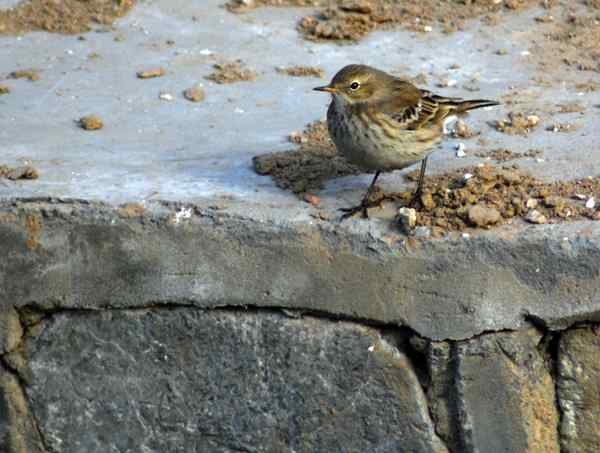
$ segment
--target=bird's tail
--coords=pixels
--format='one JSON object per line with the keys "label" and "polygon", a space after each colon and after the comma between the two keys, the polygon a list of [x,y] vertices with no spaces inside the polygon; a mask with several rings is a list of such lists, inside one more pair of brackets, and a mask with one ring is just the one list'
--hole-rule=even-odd
{"label": "bird's tail", "polygon": [[475,100],[464,100],[460,98],[450,98],[439,96],[434,96],[434,99],[440,104],[449,107],[449,113],[454,114],[459,114],[475,109],[499,105],[500,103],[496,101],[490,100],[481,99]]}

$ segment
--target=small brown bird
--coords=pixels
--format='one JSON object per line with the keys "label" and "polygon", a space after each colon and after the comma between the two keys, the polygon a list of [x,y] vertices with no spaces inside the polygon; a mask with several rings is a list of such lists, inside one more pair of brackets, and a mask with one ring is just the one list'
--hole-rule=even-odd
{"label": "small brown bird", "polygon": [[451,115],[457,115],[470,110],[500,104],[493,100],[466,100],[443,97],[418,88],[409,82],[395,77],[377,69],[364,65],[348,65],[341,69],[328,85],[313,89],[330,93],[333,99],[326,113],[329,133],[339,152],[352,163],[375,175],[360,205],[352,208],[344,209],[345,217],[361,211],[366,218],[369,197],[381,172],[402,169],[421,161],[421,169],[416,190],[410,203],[411,207],[418,201],[421,195],[428,156],[442,138],[444,121]]}

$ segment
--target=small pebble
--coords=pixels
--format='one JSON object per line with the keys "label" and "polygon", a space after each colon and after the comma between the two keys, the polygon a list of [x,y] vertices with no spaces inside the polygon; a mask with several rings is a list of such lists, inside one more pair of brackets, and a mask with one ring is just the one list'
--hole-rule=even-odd
{"label": "small pebble", "polygon": [[547,223],[547,219],[545,215],[544,215],[540,212],[536,210],[533,210],[529,211],[525,218],[528,222],[536,224],[543,224]]}
{"label": "small pebble", "polygon": [[480,205],[476,205],[469,208],[468,213],[468,217],[470,222],[479,227],[484,227],[495,224],[500,220],[501,216],[498,210],[494,208]]}
{"label": "small pebble", "polygon": [[526,205],[527,208],[530,209],[536,208],[538,204],[538,200],[533,198],[531,198],[527,200]]}
{"label": "small pebble", "polygon": [[172,101],[174,100],[174,96],[172,94],[164,92],[161,92],[159,95],[159,99],[167,101]]}
{"label": "small pebble", "polygon": [[303,196],[304,201],[314,206],[318,206],[319,205],[321,201],[320,197],[316,196],[317,195],[309,194],[308,193]]}
{"label": "small pebble", "polygon": [[464,142],[463,144],[462,142],[457,145],[456,146],[456,157],[461,158],[466,156],[465,147]]}
{"label": "small pebble", "polygon": [[183,91],[183,96],[188,100],[192,102],[200,102],[204,100],[205,98],[205,94],[203,89],[202,86],[198,85],[198,86],[188,88]]}
{"label": "small pebble", "polygon": [[528,115],[526,118],[527,122],[527,126],[532,127],[537,125],[540,121],[540,117],[536,115]]}
{"label": "small pebble", "polygon": [[589,209],[593,209],[594,208],[596,204],[595,199],[594,197],[590,197],[586,202],[585,207]]}
{"label": "small pebble", "polygon": [[83,117],[78,120],[78,123],[82,129],[87,130],[98,130],[103,128],[103,123],[101,119],[97,116],[93,115],[89,115]]}
{"label": "small pebble", "polygon": [[17,167],[12,169],[7,173],[6,177],[11,180],[26,179],[37,179],[39,176],[39,172],[32,166],[27,165],[25,166]]}
{"label": "small pebble", "polygon": [[407,230],[411,230],[415,228],[417,219],[417,215],[416,210],[412,208],[403,207],[398,210],[399,220],[402,226]]}
{"label": "small pebble", "polygon": [[166,74],[166,70],[163,68],[157,68],[153,69],[144,71],[138,71],[137,73],[137,77],[141,79],[144,79],[160,77],[164,76]]}

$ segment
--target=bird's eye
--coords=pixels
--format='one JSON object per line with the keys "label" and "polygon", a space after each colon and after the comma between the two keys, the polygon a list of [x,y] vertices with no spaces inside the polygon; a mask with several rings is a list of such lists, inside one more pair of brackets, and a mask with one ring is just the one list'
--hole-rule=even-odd
{"label": "bird's eye", "polygon": [[354,91],[358,89],[360,87],[360,83],[356,81],[354,82],[350,85],[350,89]]}

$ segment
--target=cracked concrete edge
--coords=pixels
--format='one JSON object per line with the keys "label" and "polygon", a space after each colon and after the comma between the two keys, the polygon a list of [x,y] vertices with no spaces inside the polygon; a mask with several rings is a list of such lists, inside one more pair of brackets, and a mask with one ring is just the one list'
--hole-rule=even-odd
{"label": "cracked concrete edge", "polygon": [[6,304],[72,308],[132,307],[173,302],[203,307],[234,306],[280,307],[303,311],[314,311],[347,318],[409,327],[431,340],[462,340],[484,332],[519,329],[532,323],[552,329],[563,329],[579,321],[600,320],[600,226],[589,222],[519,228],[482,233],[467,240],[460,238],[432,241],[411,241],[389,227],[373,222],[307,222],[255,213],[249,207],[244,215],[235,209],[224,211],[207,207],[160,203],[132,210],[88,202],[45,200],[21,200],[0,204],[0,253],[7,258],[0,263],[0,300]]}

